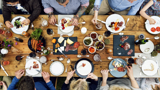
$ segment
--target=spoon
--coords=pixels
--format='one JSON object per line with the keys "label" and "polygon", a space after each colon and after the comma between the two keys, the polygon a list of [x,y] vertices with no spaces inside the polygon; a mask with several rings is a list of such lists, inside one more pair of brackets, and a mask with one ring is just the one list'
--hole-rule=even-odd
{"label": "spoon", "polygon": [[153,39],[158,40],[160,37],[156,36],[153,38],[145,38],[148,39]]}
{"label": "spoon", "polygon": [[68,65],[70,62],[70,58],[68,58],[67,61],[67,67],[65,71],[66,72],[67,72],[68,66]]}
{"label": "spoon", "polygon": [[60,28],[61,28],[63,27],[57,24],[54,25]]}

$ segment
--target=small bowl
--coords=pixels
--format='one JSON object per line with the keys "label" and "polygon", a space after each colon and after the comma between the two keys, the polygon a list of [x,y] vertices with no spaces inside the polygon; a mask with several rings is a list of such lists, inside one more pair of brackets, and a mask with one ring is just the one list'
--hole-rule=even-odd
{"label": "small bowl", "polygon": [[[83,40],[84,45],[87,46],[91,46],[93,43],[93,39],[90,37],[85,37]],[[90,39],[91,41],[92,42],[88,45],[86,45],[84,41],[87,39]]]}
{"label": "small bowl", "polygon": [[[99,35],[98,38],[99,41],[102,41],[103,39],[103,35]],[[101,40],[100,38],[101,36]]]}
{"label": "small bowl", "polygon": [[[105,45],[102,41],[98,41],[94,44],[94,48],[95,46],[97,50],[100,51],[104,49]],[[98,42],[99,44],[99,42],[103,44],[103,48],[102,49],[98,49],[96,45]]]}
{"label": "small bowl", "polygon": [[[90,46],[88,49],[88,51],[90,54],[94,54],[96,52],[96,48],[94,46]],[[94,48],[94,52],[91,53],[89,49],[91,48]]]}
{"label": "small bowl", "polygon": [[[94,40],[96,40],[98,38],[98,34],[95,32],[91,32],[90,37]],[[92,38],[91,36],[92,34],[96,34],[96,38]]]}

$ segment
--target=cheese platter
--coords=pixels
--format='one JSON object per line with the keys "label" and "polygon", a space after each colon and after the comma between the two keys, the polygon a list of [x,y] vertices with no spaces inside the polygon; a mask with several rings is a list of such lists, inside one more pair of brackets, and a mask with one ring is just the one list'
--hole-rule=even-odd
{"label": "cheese platter", "polygon": [[77,37],[53,37],[52,44],[53,42],[53,54],[56,55],[62,55],[62,54],[58,49],[58,48],[65,54],[78,54],[78,48],[80,44],[81,43],[77,42]]}

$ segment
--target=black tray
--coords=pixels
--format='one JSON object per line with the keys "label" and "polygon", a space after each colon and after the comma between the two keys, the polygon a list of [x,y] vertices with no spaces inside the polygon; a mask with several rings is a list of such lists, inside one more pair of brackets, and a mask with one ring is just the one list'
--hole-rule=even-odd
{"label": "black tray", "polygon": [[[133,35],[122,35],[124,36],[128,36],[129,38],[125,41],[122,43],[120,40],[120,38],[123,36],[121,35],[114,35],[113,38],[113,56],[134,56],[135,54],[135,49],[134,44],[135,46],[134,42],[135,36]],[[130,44],[130,48],[129,50],[125,50],[118,45],[122,44],[122,45],[126,42],[128,42]],[[130,49],[132,49],[133,51],[131,55],[127,55],[127,54]],[[121,55],[118,55],[118,53],[121,53]],[[119,48],[118,50],[116,49]]]}
{"label": "black tray", "polygon": [[[53,45],[53,50],[54,52],[54,50],[57,49],[57,52],[58,53],[53,52],[53,53],[55,55],[62,55],[58,50],[58,49],[56,48],[55,47],[55,46],[58,42],[59,37],[53,37],[53,39],[56,39],[56,43],[54,44]],[[78,54],[78,49],[74,51],[69,50],[68,52],[63,51],[64,54]],[[75,42],[77,42],[77,37],[69,37],[70,41],[71,39],[74,43],[71,45],[72,47]],[[61,48],[62,45],[63,47],[64,45],[64,41],[68,39],[69,38],[68,37],[64,37],[64,39],[62,43],[61,44],[59,43]]]}

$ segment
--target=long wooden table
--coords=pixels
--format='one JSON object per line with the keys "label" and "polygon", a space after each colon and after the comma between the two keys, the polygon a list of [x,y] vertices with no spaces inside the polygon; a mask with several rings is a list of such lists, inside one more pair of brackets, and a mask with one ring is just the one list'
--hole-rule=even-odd
{"label": "long wooden table", "polygon": [[[144,21],[145,23],[145,19],[140,16],[124,16],[122,17],[126,20],[125,21],[129,18],[130,18],[130,20],[127,25],[125,29],[122,32],[126,35],[135,35],[135,40],[138,39],[138,35],[143,34],[147,37],[153,38],[156,35],[152,35],[150,34],[146,31]],[[80,17],[84,19],[86,23],[85,25],[81,25],[79,26],[80,28],[79,30],[75,30],[73,36],[71,37],[78,37],[78,42],[80,42],[80,46],[78,49],[78,54],[80,54],[82,49],[84,48],[84,46],[82,42],[84,37],[88,34],[94,31],[101,35],[107,30],[104,24],[103,23],[103,28],[100,30],[96,30],[91,22],[93,16],[89,15],[82,15],[84,16]],[[26,60],[26,56],[25,59],[24,57],[20,64],[18,64],[19,62],[15,60],[15,57],[20,54],[18,53],[13,53],[9,52],[5,57],[4,60],[9,60],[10,62],[10,64],[4,67],[9,75],[10,76],[15,76],[15,72],[20,69],[25,69]],[[98,77],[102,77],[100,71],[100,70],[108,68],[108,67],[110,60],[107,59],[108,56],[110,56],[114,58],[121,58],[123,59],[128,58],[130,57],[118,56],[113,56],[113,54],[106,54],[105,50],[98,54],[100,54],[102,61],[103,62],[95,62],[93,59],[93,55],[90,54],[90,57],[87,59],[89,59],[93,62],[94,66],[94,74],[98,76]],[[46,15],[40,15],[33,23],[35,28],[39,28],[43,29],[43,33],[42,35],[46,40],[46,47],[51,47],[49,48],[53,49],[53,45],[51,41],[53,37],[58,37],[61,35],[57,34],[57,27],[55,26],[49,25],[49,28],[53,29],[54,33],[55,33],[53,36],[47,35],[46,28],[40,27],[40,23],[42,16],[44,19],[48,19],[48,16]],[[27,56],[28,56],[31,51],[28,47],[28,38],[15,34],[13,34],[13,37],[18,37],[23,39],[25,41],[22,43],[18,42],[18,45],[15,45],[13,46],[20,50],[23,51],[22,55]],[[51,76],[53,76],[50,72],[50,64],[53,62],[49,60],[47,65],[42,65],[43,69],[42,70],[50,73]],[[75,66],[74,65],[79,58],[77,58],[77,55],[67,55],[71,60],[71,65]],[[58,60],[57,57],[62,56],[64,55],[55,55],[51,54],[49,55],[48,56],[48,60],[54,59],[52,60]],[[111,41],[109,45],[106,45],[106,47],[111,48],[113,48],[113,35],[116,35],[114,34],[107,38]],[[85,26],[88,30],[86,34],[85,35],[81,34],[81,33],[80,29]],[[108,16],[109,15],[100,15],[99,14],[98,19],[105,21]],[[64,59],[66,60],[61,61],[64,65],[66,70],[67,62],[67,58]],[[135,46],[135,53],[140,53],[140,51],[138,46]],[[2,69],[0,69],[0,76],[6,76],[6,75]],[[28,15],[12,15],[12,19],[13,18],[17,16],[21,16],[28,17]],[[67,75],[68,74],[64,72],[63,74],[58,77],[66,77]],[[0,16],[0,22],[4,23],[3,22],[3,18],[1,14]],[[28,31],[28,33],[32,33],[30,32],[34,31],[30,28]],[[1,35],[0,35],[0,40],[4,40],[2,39],[6,37],[4,37]],[[155,44],[158,43],[156,40],[152,40]],[[11,40],[15,42],[12,37],[7,40]],[[110,73],[109,76],[109,77],[113,77]],[[3,27],[6,27],[4,24]],[[123,76],[126,77],[127,77],[127,75]],[[58,18],[58,16],[55,17]],[[66,37],[68,37],[67,35]]]}

